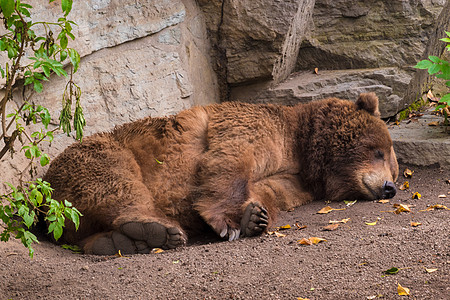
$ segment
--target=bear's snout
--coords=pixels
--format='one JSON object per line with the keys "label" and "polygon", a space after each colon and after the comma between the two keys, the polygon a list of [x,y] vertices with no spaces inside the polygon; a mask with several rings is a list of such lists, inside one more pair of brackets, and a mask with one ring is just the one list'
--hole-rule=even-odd
{"label": "bear's snout", "polygon": [[383,194],[383,199],[388,199],[393,198],[396,194],[396,188],[394,183],[390,181],[385,181],[382,188]]}

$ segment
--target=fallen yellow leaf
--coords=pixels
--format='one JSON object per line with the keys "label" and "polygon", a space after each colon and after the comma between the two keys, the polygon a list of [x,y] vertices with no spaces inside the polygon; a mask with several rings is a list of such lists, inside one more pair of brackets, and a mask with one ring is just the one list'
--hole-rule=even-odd
{"label": "fallen yellow leaf", "polygon": [[382,199],[377,202],[382,203],[384,203],[382,204],[389,203],[390,200],[386,199]]}
{"label": "fallen yellow leaf", "polygon": [[325,214],[330,212],[334,209],[329,206],[327,206],[323,208],[316,213],[321,214]]}
{"label": "fallen yellow leaf", "polygon": [[317,244],[321,242],[327,241],[327,240],[322,238],[316,237],[310,237],[309,239],[313,244]]}
{"label": "fallen yellow leaf", "polygon": [[410,295],[410,290],[408,288],[401,286],[398,282],[398,286],[397,289],[398,295]]}
{"label": "fallen yellow leaf", "polygon": [[297,242],[300,244],[303,245],[312,245],[312,243],[309,239],[303,238]]}
{"label": "fallen yellow leaf", "polygon": [[376,225],[379,220],[381,220],[381,219],[379,216],[375,222],[365,222],[366,226],[367,225],[373,226]]}
{"label": "fallen yellow leaf", "polygon": [[409,183],[410,182],[406,181],[402,184],[403,185],[399,187],[400,190],[404,190],[409,189]]}
{"label": "fallen yellow leaf", "polygon": [[298,229],[304,229],[308,227],[305,225],[300,225],[297,223],[295,223],[295,225],[297,228]]}
{"label": "fallen yellow leaf", "polygon": [[440,195],[439,194],[438,198],[446,198],[446,195],[444,194]]}
{"label": "fallen yellow leaf", "polygon": [[415,171],[409,170],[411,169],[406,168],[403,173],[404,177],[409,178],[411,178],[414,172]]}
{"label": "fallen yellow leaf", "polygon": [[343,223],[345,224],[346,223],[351,219],[349,218],[345,218],[347,219],[337,220],[330,220],[329,222],[330,224]]}
{"label": "fallen yellow leaf", "polygon": [[276,231],[274,232],[275,236],[280,237],[284,237],[287,235],[277,232],[279,231]]}
{"label": "fallen yellow leaf", "polygon": [[324,241],[328,241],[327,240],[322,238],[316,237],[311,237],[307,239],[305,238],[300,239],[302,240],[296,241],[300,244],[305,245],[310,245],[317,244]]}
{"label": "fallen yellow leaf", "polygon": [[419,199],[423,196],[419,193],[417,192],[412,195],[412,199]]}
{"label": "fallen yellow leaf", "polygon": [[426,272],[431,273],[432,273],[438,270],[439,269],[431,269],[425,268]]}
{"label": "fallen yellow leaf", "polygon": [[436,204],[436,205],[431,206],[424,210],[420,210],[423,211],[430,211],[436,209],[441,209],[450,210],[450,209],[445,206],[440,204]]}
{"label": "fallen yellow leaf", "polygon": [[292,228],[291,227],[288,223],[287,225],[281,226],[279,228],[280,230],[284,230]]}
{"label": "fallen yellow leaf", "polygon": [[318,74],[318,70],[320,69],[316,68],[314,70],[315,75],[316,74]]}
{"label": "fallen yellow leaf", "polygon": [[316,213],[321,214],[326,214],[334,210],[345,210],[345,208],[340,209],[336,209],[329,206],[327,206],[323,208]]}
{"label": "fallen yellow leaf", "polygon": [[410,223],[412,227],[416,227],[422,225],[422,223],[418,222],[412,222]]}
{"label": "fallen yellow leaf", "polygon": [[373,226],[377,224],[377,221],[373,222],[367,222],[364,224],[368,225]]}
{"label": "fallen yellow leaf", "polygon": [[160,248],[154,248],[153,250],[152,248],[152,253],[156,254],[164,252],[164,250]]}
{"label": "fallen yellow leaf", "polygon": [[428,126],[439,126],[439,122],[438,121],[435,121],[428,123]]}
{"label": "fallen yellow leaf", "polygon": [[396,208],[397,208],[394,212],[394,213],[399,214],[402,212],[411,212],[411,211],[409,207],[409,205],[403,204],[394,204],[393,207]]}
{"label": "fallen yellow leaf", "polygon": [[323,227],[322,229],[326,231],[332,231],[336,230],[339,226],[339,224],[337,223],[333,224],[331,224]]}
{"label": "fallen yellow leaf", "polygon": [[297,297],[297,300],[309,300],[311,299],[307,298]]}

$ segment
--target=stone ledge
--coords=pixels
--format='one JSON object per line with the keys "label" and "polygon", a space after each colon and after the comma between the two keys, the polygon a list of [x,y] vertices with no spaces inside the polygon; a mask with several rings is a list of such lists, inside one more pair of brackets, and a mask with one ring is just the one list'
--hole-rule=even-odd
{"label": "stone ledge", "polygon": [[426,111],[424,115],[414,120],[407,120],[403,121],[398,125],[390,125],[389,129],[394,145],[398,161],[404,164],[411,164],[421,166],[439,165],[442,167],[450,165],[450,127],[446,133],[444,126],[429,126],[429,122],[441,122],[443,118],[432,114],[432,111]]}

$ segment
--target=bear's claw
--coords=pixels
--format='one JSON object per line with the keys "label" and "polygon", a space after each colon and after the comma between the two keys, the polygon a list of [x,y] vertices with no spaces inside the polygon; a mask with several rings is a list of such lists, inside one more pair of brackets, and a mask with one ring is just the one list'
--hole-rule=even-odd
{"label": "bear's claw", "polygon": [[227,236],[229,241],[231,241],[239,239],[240,235],[240,229],[233,228],[227,227],[221,231],[220,236],[221,237],[223,238]]}
{"label": "bear's claw", "polygon": [[250,203],[246,208],[244,212],[243,216],[241,220],[241,228],[242,236],[254,236],[260,234],[267,228],[269,219],[267,210],[258,203]]}

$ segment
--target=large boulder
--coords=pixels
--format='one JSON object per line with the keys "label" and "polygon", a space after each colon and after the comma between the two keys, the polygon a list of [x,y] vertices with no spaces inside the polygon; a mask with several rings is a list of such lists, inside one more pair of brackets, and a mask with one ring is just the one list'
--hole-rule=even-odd
{"label": "large boulder", "polygon": [[[421,87],[411,78],[415,77],[416,70],[412,68],[431,48],[433,53],[442,53],[442,47],[436,47],[437,36],[441,37],[450,17],[449,3],[443,0],[398,1],[384,0],[369,1],[365,0],[338,1],[315,0],[279,1],[257,0],[255,1],[200,1],[201,6],[206,15],[207,25],[216,51],[215,55],[219,72],[227,83],[222,85],[222,99],[228,100],[255,101],[256,95],[247,91],[246,87],[260,95],[259,102],[271,102],[273,94],[279,94],[285,85],[284,80],[289,76],[289,81],[303,86],[304,72],[312,72],[317,68],[320,74],[327,74],[328,90],[321,79],[316,89],[307,91],[319,96],[335,96],[340,97],[347,86],[350,90],[346,94],[361,90],[368,90],[367,85],[379,92],[383,117],[392,116],[415,100]],[[305,89],[299,88],[294,94],[298,96],[298,101],[303,101],[311,95],[304,95]],[[342,72],[326,72],[333,70],[353,70],[364,69],[342,77]],[[294,70],[300,73],[299,78],[292,80]],[[330,92],[335,88],[336,80],[339,84],[335,93]],[[375,73],[371,76],[366,69],[373,69]],[[286,98],[285,103],[291,103],[293,98]],[[328,80],[335,74],[335,80]],[[372,77],[369,83],[366,76]],[[399,78],[392,81],[391,76]]]}
{"label": "large boulder", "polygon": [[[210,58],[210,47],[203,15],[194,0],[155,0],[140,2],[127,0],[123,1],[116,0],[106,1],[74,1],[73,8],[68,18],[77,22],[78,26],[74,26],[75,41],[69,41],[69,46],[77,49],[82,57],[80,67],[73,79],[80,87],[82,91],[81,100],[87,124],[85,134],[110,130],[116,125],[148,116],[156,116],[173,114],[196,105],[202,105],[219,101],[217,81]],[[62,95],[67,79],[54,76],[49,82],[44,84],[44,92],[34,95],[32,100],[49,108],[55,123],[60,115]],[[62,16],[60,3],[55,2],[28,0],[36,9],[32,10],[34,20],[52,21]],[[7,159],[7,154],[0,163],[2,181],[16,182],[18,172],[24,169],[27,162],[22,153],[16,153],[14,160]],[[52,158],[75,140],[59,133],[50,147],[45,149]],[[8,106],[11,111],[21,105],[21,91],[17,91],[16,103],[9,102]],[[20,144],[17,140],[16,147],[20,151]],[[5,145],[0,140],[0,150]]]}

